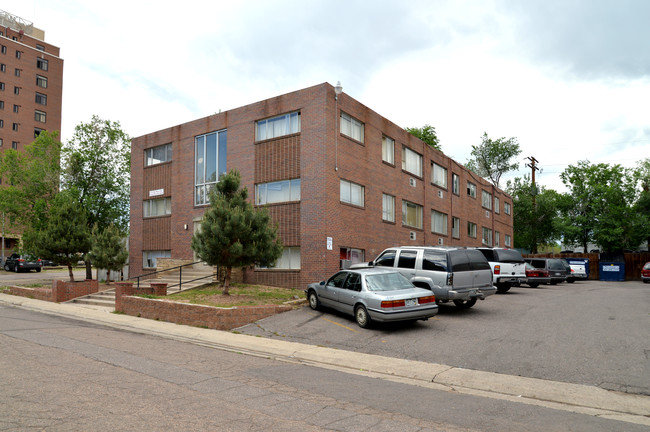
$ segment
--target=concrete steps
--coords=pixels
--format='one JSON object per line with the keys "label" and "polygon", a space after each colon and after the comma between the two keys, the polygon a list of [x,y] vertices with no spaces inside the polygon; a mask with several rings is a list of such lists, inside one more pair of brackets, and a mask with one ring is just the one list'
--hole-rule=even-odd
{"label": "concrete steps", "polygon": [[103,308],[108,308],[115,309],[115,289],[113,288],[107,290],[96,293],[73,299],[67,302],[68,303],[84,306],[97,306]]}

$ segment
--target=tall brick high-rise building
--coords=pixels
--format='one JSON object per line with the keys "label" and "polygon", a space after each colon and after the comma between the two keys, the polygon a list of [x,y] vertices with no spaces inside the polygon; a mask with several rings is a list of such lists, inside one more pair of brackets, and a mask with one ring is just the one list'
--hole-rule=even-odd
{"label": "tall brick high-rise building", "polygon": [[324,278],[348,263],[373,259],[386,247],[398,245],[489,245],[512,246],[513,225],[511,197],[390,121],[328,83],[318,85],[213,115],[133,139],[131,161],[130,274],[135,276],[154,269],[159,258],[169,258],[190,262],[195,258],[190,247],[191,238],[208,204],[208,191],[222,174],[234,168],[240,171],[251,200],[258,206],[266,206],[279,227],[279,235],[285,247],[283,256],[273,268],[251,268],[243,276],[251,282],[298,287]]}
{"label": "tall brick high-rise building", "polygon": [[[63,61],[59,56],[59,48],[44,41],[44,31],[34,27],[32,23],[21,18],[0,10],[0,153],[10,148],[20,151],[30,144],[41,131],[61,131]],[[20,234],[15,227],[11,227],[5,222],[4,227],[4,252],[9,253],[16,247]]]}

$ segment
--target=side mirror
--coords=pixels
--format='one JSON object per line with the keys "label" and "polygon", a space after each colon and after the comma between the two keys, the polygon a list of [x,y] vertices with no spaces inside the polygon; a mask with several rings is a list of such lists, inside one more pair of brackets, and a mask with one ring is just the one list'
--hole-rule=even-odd
{"label": "side mirror", "polygon": [[374,261],[369,261],[368,263],[368,267],[374,267],[375,265]]}
{"label": "side mirror", "polygon": [[325,281],[320,281],[319,285],[325,285]]}

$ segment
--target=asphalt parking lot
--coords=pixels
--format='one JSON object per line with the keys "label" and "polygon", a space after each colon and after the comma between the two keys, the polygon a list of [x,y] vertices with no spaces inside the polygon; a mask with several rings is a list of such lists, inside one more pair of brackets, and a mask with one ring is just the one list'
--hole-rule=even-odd
{"label": "asphalt parking lot", "polygon": [[238,329],[239,333],[392,357],[446,364],[464,368],[596,386],[610,390],[650,395],[650,285],[637,281],[619,282],[579,281],[572,284],[547,285],[536,288],[513,288],[507,294],[491,296],[468,310],[460,310],[452,305],[441,305],[437,316],[423,323],[378,325],[365,330],[358,327],[353,318],[328,310],[313,311],[308,306],[262,320]]}

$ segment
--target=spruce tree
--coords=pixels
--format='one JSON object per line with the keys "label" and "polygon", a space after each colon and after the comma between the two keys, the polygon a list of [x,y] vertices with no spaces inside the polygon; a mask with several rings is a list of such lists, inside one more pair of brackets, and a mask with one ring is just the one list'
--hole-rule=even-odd
{"label": "spruce tree", "polygon": [[271,225],[269,213],[264,209],[255,209],[248,200],[248,188],[240,188],[241,176],[237,170],[233,170],[222,176],[210,194],[210,205],[204,214],[200,231],[193,236],[191,246],[200,259],[213,266],[217,265],[227,268],[222,293],[228,296],[232,270],[233,267],[244,267],[252,265],[272,265],[282,256],[283,247],[277,236],[277,225]]}
{"label": "spruce tree", "polygon": [[95,224],[92,231],[92,248],[88,254],[90,260],[97,269],[107,269],[107,282],[111,283],[110,274],[111,271],[119,271],[127,262],[129,256],[124,243],[124,236],[116,225],[112,224],[100,231],[99,225]]}

